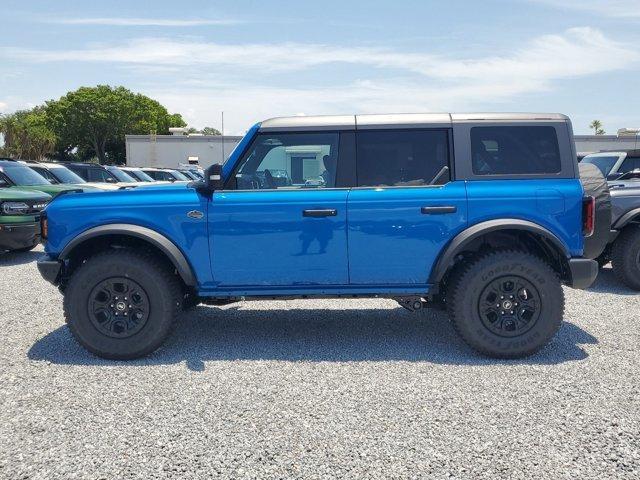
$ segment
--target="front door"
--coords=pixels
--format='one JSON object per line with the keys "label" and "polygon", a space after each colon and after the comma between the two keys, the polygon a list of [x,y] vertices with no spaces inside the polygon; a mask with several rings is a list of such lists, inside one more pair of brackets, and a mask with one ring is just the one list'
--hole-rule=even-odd
{"label": "front door", "polygon": [[323,132],[279,133],[258,133],[223,190],[214,193],[209,208],[209,232],[213,278],[218,287],[249,287],[253,289],[286,286],[348,285],[346,214],[348,189],[335,188],[336,171],[340,134],[336,132]]}
{"label": "front door", "polygon": [[350,192],[348,203],[350,281],[352,285],[409,286],[427,285],[430,272],[439,253],[450,239],[465,227],[467,212],[466,190],[464,182],[451,181],[450,168],[450,132],[446,129],[410,129],[406,130],[358,130],[357,135],[357,187]]}

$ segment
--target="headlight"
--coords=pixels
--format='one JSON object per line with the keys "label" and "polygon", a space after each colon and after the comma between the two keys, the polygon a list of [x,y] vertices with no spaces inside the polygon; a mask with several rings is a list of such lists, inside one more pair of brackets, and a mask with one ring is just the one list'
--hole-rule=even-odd
{"label": "headlight", "polygon": [[27,213],[29,209],[29,207],[26,203],[22,202],[2,202],[1,205],[2,212],[6,215],[23,215]]}

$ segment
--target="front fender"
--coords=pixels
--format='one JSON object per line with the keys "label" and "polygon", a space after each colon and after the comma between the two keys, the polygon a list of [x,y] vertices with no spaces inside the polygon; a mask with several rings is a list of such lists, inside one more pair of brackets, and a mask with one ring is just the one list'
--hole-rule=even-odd
{"label": "front fender", "polygon": [[163,235],[151,229],[137,225],[127,224],[110,224],[94,227],[86,230],[71,240],[63,249],[58,256],[58,260],[62,261],[66,260],[75,248],[89,239],[93,239],[101,236],[114,235],[122,235],[129,236],[144,240],[155,246],[163,252],[172,263],[185,284],[189,286],[195,286],[197,282],[196,277],[191,266],[182,252],[173,242]]}

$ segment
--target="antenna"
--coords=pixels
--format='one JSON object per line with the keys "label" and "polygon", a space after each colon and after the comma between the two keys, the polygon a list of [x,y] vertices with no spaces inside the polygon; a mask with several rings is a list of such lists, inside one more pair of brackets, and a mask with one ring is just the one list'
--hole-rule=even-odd
{"label": "antenna", "polygon": [[221,114],[222,125],[221,126],[221,133],[222,155],[222,159],[221,164],[225,164],[225,155],[224,136],[224,111],[222,111]]}

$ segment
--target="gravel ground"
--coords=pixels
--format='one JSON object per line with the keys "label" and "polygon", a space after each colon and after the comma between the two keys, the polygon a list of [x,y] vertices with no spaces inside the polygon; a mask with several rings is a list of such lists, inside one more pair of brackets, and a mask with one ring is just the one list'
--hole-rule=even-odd
{"label": "gravel ground", "polygon": [[0,478],[65,478],[382,478],[640,478],[640,296],[620,286],[606,269],[595,287],[585,292],[567,289],[566,321],[555,340],[535,357],[519,361],[494,361],[477,356],[461,343],[441,312],[408,313],[389,300],[339,300],[246,302],[221,308],[200,307],[182,317],[165,347],[147,359],[131,362],[109,362],[93,357],[75,344],[63,322],[60,293],[37,275],[37,252],[0,256],[0,326]]}

